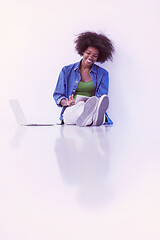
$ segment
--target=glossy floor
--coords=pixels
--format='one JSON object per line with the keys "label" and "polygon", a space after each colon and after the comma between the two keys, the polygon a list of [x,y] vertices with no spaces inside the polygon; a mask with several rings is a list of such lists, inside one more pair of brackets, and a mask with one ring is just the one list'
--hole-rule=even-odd
{"label": "glossy floor", "polygon": [[144,133],[139,133],[134,130],[128,129],[123,129],[118,126],[108,127],[103,126],[99,127],[86,127],[82,128],[75,126],[60,126],[56,125],[52,127],[20,127],[16,129],[13,127],[5,127],[2,129],[0,169],[0,187],[1,191],[0,206],[0,240],[45,240],[62,240],[66,239],[73,240],[119,240],[151,239],[160,240],[160,174],[160,166],[159,137],[154,134],[154,139],[146,137]]}

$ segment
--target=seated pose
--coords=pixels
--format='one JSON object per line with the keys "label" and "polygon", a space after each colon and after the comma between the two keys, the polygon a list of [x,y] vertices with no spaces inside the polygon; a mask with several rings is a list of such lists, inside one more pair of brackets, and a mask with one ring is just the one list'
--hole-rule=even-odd
{"label": "seated pose", "polygon": [[[55,101],[58,106],[62,107],[60,118],[62,124],[75,124],[79,126],[92,126],[90,125],[99,126],[104,123],[109,124],[113,123],[106,113],[109,103],[108,95],[109,75],[107,71],[103,68],[95,64],[96,61],[102,63],[108,60],[112,60],[112,57],[114,52],[114,48],[111,41],[103,34],[98,34],[94,32],[84,32],[79,34],[75,41],[77,51],[79,55],[84,57],[79,62],[63,67],[60,73],[56,87],[54,92],[53,97]],[[79,95],[88,97],[87,100],[80,101],[76,101],[76,97]]]}

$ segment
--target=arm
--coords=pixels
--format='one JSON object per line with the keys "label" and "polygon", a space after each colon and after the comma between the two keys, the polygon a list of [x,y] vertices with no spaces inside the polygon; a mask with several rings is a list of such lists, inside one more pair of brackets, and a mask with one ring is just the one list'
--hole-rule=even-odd
{"label": "arm", "polygon": [[70,106],[75,104],[75,98],[74,100],[73,95],[70,95],[68,99],[67,97],[68,93],[67,92],[67,88],[66,84],[67,86],[66,80],[67,76],[66,75],[66,68],[64,67],[61,71],[59,75],[59,76],[56,87],[54,92],[53,97],[56,103],[59,107],[66,106]]}
{"label": "arm", "polygon": [[106,71],[105,71],[101,78],[96,90],[95,95],[99,98],[104,94],[108,95],[109,83],[109,73]]}
{"label": "arm", "polygon": [[56,103],[59,107],[63,105],[60,104],[61,100],[66,99],[66,89],[65,74],[65,69],[63,68],[60,73],[58,79],[55,90],[53,94],[53,97]]}

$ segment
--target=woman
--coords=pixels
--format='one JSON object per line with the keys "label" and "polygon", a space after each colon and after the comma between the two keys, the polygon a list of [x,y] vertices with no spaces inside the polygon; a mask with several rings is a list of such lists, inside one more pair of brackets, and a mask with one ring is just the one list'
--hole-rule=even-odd
{"label": "woman", "polygon": [[[79,34],[75,41],[77,51],[79,55],[84,57],[79,62],[63,67],[60,73],[56,87],[54,92],[53,97],[55,101],[58,106],[62,107],[60,119],[62,124],[75,124],[79,126],[89,126],[93,125],[98,126],[102,125],[105,121],[106,124],[111,124],[113,123],[106,113],[109,104],[108,95],[109,75],[107,71],[103,68],[95,64],[96,61],[102,63],[108,60],[112,60],[112,57],[114,52],[114,48],[111,41],[103,34],[98,34],[94,32],[84,32]],[[77,95],[85,96],[87,100],[76,102]]]}

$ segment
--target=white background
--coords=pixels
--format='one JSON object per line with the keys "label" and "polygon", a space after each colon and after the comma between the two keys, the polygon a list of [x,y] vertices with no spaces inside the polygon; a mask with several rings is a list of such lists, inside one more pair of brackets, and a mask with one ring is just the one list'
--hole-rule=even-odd
{"label": "white background", "polygon": [[[19,239],[33,240],[40,239],[74,239],[82,240],[95,239],[109,240],[126,239],[136,239],[159,240],[160,192],[160,180],[159,176],[160,168],[160,130],[159,126],[160,116],[160,90],[159,75],[160,53],[160,32],[159,28],[160,16],[160,2],[156,0],[137,0],[133,1],[121,0],[77,1],[73,0],[65,1],[18,0],[12,1],[0,0],[0,121],[1,127],[0,176],[0,234],[2,240]],[[50,128],[16,128],[16,122],[9,105],[9,99],[18,99],[29,122],[56,122],[60,110],[53,101],[52,96],[60,70],[63,66],[81,60],[74,48],[74,41],[77,34],[89,30],[104,33],[112,40],[116,51],[113,62],[104,63],[102,66],[110,72],[110,106],[108,112],[114,123],[112,128],[107,129],[63,127],[57,126]],[[76,165],[74,159],[67,159],[70,164],[70,169],[65,161],[67,156],[77,155]],[[84,148],[87,142],[88,149]]]}

